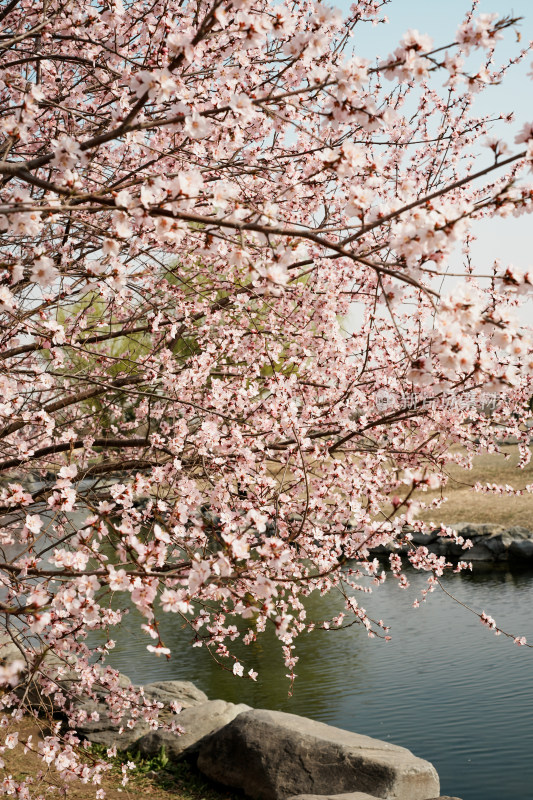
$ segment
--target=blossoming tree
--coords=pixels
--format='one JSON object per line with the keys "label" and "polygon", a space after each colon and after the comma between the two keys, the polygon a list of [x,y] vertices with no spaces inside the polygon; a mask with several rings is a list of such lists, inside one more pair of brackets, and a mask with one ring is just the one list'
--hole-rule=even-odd
{"label": "blossoming tree", "polygon": [[[0,0],[0,206],[1,434],[0,625],[21,656],[0,668],[4,734],[0,749],[34,745],[17,739],[17,723],[32,704],[30,686],[73,718],[71,729],[56,726],[40,746],[43,759],[69,776],[97,783],[104,765],[86,763],[76,729],[75,696],[106,686],[116,718],[127,711],[157,726],[157,711],[137,691],[120,689],[116,672],[102,665],[126,606],[133,604],[144,616],[149,651],[169,654],[158,630],[161,614],[174,614],[222,665],[239,675],[257,676],[231,654],[230,638],[252,642],[268,624],[275,626],[290,674],[297,659],[292,641],[308,627],[303,600],[312,591],[339,593],[338,625],[355,618],[373,636],[387,633],[366,611],[369,590],[384,581],[387,569],[371,555],[377,545],[389,546],[391,579],[406,583],[398,548],[428,576],[428,591],[451,564],[411,542],[424,492],[445,485],[445,464],[494,447],[496,431],[518,436],[524,464],[530,456],[524,429],[533,364],[530,333],[520,324],[516,309],[533,285],[533,275],[504,264],[472,264],[469,252],[473,221],[531,211],[533,188],[525,182],[533,157],[533,125],[527,125],[510,149],[502,139],[484,139],[496,119],[473,114],[477,93],[505,78],[510,64],[495,66],[494,46],[518,20],[468,12],[452,41],[437,44],[411,29],[388,58],[371,63],[357,54],[358,35],[381,18],[380,0],[355,0],[346,18],[321,2],[249,0]],[[465,268],[441,291],[452,253],[462,249]],[[30,783],[7,777],[2,791],[29,798]],[[91,652],[86,633],[109,629],[108,643]],[[487,393],[498,399],[488,414]]]}

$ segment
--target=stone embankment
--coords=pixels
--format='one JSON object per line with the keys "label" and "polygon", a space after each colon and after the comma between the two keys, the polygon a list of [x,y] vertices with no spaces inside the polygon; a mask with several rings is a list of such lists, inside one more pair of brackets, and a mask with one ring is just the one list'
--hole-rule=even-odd
{"label": "stone embankment", "polygon": [[[184,731],[180,734],[163,729],[151,731],[147,723],[139,719],[129,728],[127,718],[121,720],[120,725],[110,719],[106,691],[93,688],[95,698],[81,697],[75,700],[75,710],[79,712],[77,730],[82,737],[92,742],[125,750],[136,750],[146,757],[157,756],[163,746],[170,762],[188,758],[208,778],[230,788],[243,791],[252,800],[393,800],[460,800],[456,798],[439,797],[439,777],[434,767],[405,748],[288,713],[251,708],[247,705],[230,703],[220,699],[209,700],[205,694],[188,681],[169,680],[143,685],[144,697],[151,703],[160,703],[160,720],[164,725],[174,719]],[[0,663],[6,664],[20,655],[13,643],[0,640]],[[44,698],[42,692],[33,691],[28,694],[36,709],[54,710],[49,698]],[[127,690],[131,685],[130,678],[121,674],[119,686]],[[176,703],[183,709],[176,715],[170,706]],[[59,681],[67,690],[68,679]],[[54,712],[61,717],[62,711],[58,708]]]}
{"label": "stone embankment", "polygon": [[[461,544],[457,544],[452,537],[443,536],[440,528],[427,534],[411,530],[412,542],[415,546],[425,546],[431,552],[450,559],[477,562],[498,562],[516,566],[533,566],[533,530],[519,526],[506,527],[498,524],[464,522],[449,526],[465,541],[470,540],[473,546],[466,549]],[[373,555],[387,555],[392,552],[407,553],[409,546],[382,545],[371,550]]]}

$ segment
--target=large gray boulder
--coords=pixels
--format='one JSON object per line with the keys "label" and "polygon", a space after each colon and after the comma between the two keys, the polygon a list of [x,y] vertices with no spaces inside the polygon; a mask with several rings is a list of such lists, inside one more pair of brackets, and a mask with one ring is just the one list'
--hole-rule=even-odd
{"label": "large gray boulder", "polygon": [[533,553],[533,531],[520,526],[512,526],[508,528],[491,524],[477,525],[470,523],[464,523],[455,527],[461,535],[472,540],[475,545],[472,549],[465,551],[463,558],[474,561],[503,561],[519,557],[522,560],[531,560]]}
{"label": "large gray boulder", "polygon": [[438,531],[432,531],[428,533],[424,533],[419,531],[412,531],[412,541],[414,545],[419,546],[428,546],[432,544],[438,537]]}
{"label": "large gray boulder", "polygon": [[[87,719],[77,724],[76,729],[79,735],[91,742],[109,747],[115,746],[121,750],[128,750],[145,734],[150,730],[149,724],[142,720],[136,720],[132,728],[127,726],[131,718],[128,714],[122,719],[120,724],[111,721],[107,712],[107,705],[102,701],[86,700],[76,705],[76,711],[86,711]],[[98,715],[98,720],[93,720],[88,717],[95,711]]]}
{"label": "large gray boulder", "polygon": [[19,649],[8,634],[3,631],[0,631],[0,665],[7,666],[16,661],[22,661],[24,658]]}
{"label": "large gray boulder", "polygon": [[287,800],[376,800],[375,795],[370,795],[366,793],[358,792],[352,792],[350,793],[345,793],[337,795],[332,794],[328,795],[322,795],[304,794],[293,796]]}
{"label": "large gray boulder", "polygon": [[526,528],[519,526],[514,526],[509,529],[509,534],[513,537],[509,549],[509,559],[516,562],[527,562],[533,560],[533,532]]}
{"label": "large gray boulder", "polygon": [[207,702],[208,698],[206,694],[189,681],[171,680],[150,683],[144,686],[144,696],[152,702],[160,702],[167,706],[173,701],[179,703],[183,709],[199,704]]}
{"label": "large gray boulder", "polygon": [[[80,682],[80,676],[74,669],[65,671],[63,662],[52,666],[63,668],[59,671],[52,670],[54,681],[67,697],[71,698],[74,705],[82,704],[90,699],[85,694],[77,695],[77,686]],[[98,699],[104,701],[109,693],[108,687],[96,680],[91,687],[91,691],[96,695]],[[121,689],[129,689],[132,685],[131,679],[126,675],[122,673],[118,673],[118,679],[116,685]]]}
{"label": "large gray boulder", "polygon": [[[288,799],[289,800],[377,800],[375,796],[359,792],[353,792],[351,793],[345,793],[337,795],[319,795],[305,794],[297,795]],[[460,798],[447,796],[440,796],[429,800],[460,800]]]}
{"label": "large gray boulder", "polygon": [[[134,746],[140,739],[150,733],[150,725],[142,719],[132,720],[130,715],[126,714],[118,725],[110,720],[105,696],[97,691],[98,699],[81,698],[74,701],[75,711],[86,711],[87,718],[75,726],[80,735],[92,742],[110,747],[114,745],[120,750],[127,750]],[[157,716],[162,723],[167,723],[172,719],[178,719],[170,707],[170,703],[174,701],[187,710],[196,705],[205,704],[208,696],[188,681],[169,680],[151,683],[144,686],[144,696],[148,703],[161,703],[163,707]],[[97,720],[89,719],[93,711],[99,715]],[[127,687],[128,678],[121,676],[125,681]],[[160,750],[160,745],[154,753]]]}
{"label": "large gray boulder", "polygon": [[484,539],[499,535],[505,532],[506,528],[504,526],[494,523],[481,523],[463,522],[461,523],[457,523],[450,526],[462,536],[466,539],[469,538],[473,540],[480,537]]}
{"label": "large gray boulder", "polygon": [[524,539],[520,540],[516,540],[512,542],[509,548],[509,556],[510,560],[521,561],[531,561],[533,558],[533,539]]}
{"label": "large gray boulder", "polygon": [[197,763],[200,770],[209,778],[230,787],[241,789],[255,800],[284,800],[298,794],[337,794],[359,792],[390,800],[424,800],[439,794],[439,777],[431,763],[416,757],[407,749],[295,715],[275,711],[253,710],[242,714],[202,742]]}
{"label": "large gray boulder", "polygon": [[151,757],[155,755],[164,747],[166,753],[170,759],[177,760],[185,755],[190,756],[196,753],[204,738],[223,727],[233,720],[238,715],[251,709],[246,704],[235,704],[218,699],[194,705],[188,708],[184,708],[175,719],[184,732],[180,734],[162,730],[153,731],[141,737],[137,744],[139,752],[145,757]]}

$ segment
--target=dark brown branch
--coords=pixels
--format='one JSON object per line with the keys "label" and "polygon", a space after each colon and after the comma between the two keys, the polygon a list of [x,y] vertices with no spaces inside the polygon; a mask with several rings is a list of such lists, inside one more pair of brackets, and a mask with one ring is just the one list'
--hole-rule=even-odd
{"label": "dark brown branch", "polygon": [[[77,440],[73,442],[65,442],[59,443],[38,449],[29,458],[14,458],[0,463],[0,472],[8,470],[30,461],[33,461],[46,456],[69,451],[79,449],[84,447],[84,440]],[[132,439],[97,439],[92,443],[91,447],[104,447],[112,449],[122,448],[149,447],[150,443],[145,438],[136,438]]]}
{"label": "dark brown branch", "polygon": [[[104,394],[111,390],[121,388],[124,386],[137,384],[143,382],[146,378],[142,375],[129,375],[115,380],[107,384],[101,384],[96,388],[92,388],[71,396],[62,398],[45,406],[44,409],[49,414],[85,400]],[[0,431],[0,439],[23,428],[27,423],[23,420],[16,420]]]}
{"label": "dark brown branch", "polygon": [[4,20],[18,4],[20,0],[11,0],[11,2],[1,11],[0,12],[0,22]]}

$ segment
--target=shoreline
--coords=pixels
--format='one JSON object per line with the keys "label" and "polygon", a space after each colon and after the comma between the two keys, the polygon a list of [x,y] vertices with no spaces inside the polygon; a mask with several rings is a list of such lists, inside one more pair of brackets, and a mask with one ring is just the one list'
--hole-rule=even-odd
{"label": "shoreline", "polygon": [[[463,522],[447,526],[440,526],[433,529],[430,533],[426,534],[413,529],[406,531],[406,535],[411,537],[409,543],[390,543],[370,549],[371,556],[386,557],[392,553],[405,554],[414,547],[426,547],[428,552],[453,560],[487,564],[501,564],[510,567],[526,568],[533,565],[533,530],[522,526],[505,526],[494,523]],[[442,535],[442,527],[447,527],[455,532],[454,536]]]}

